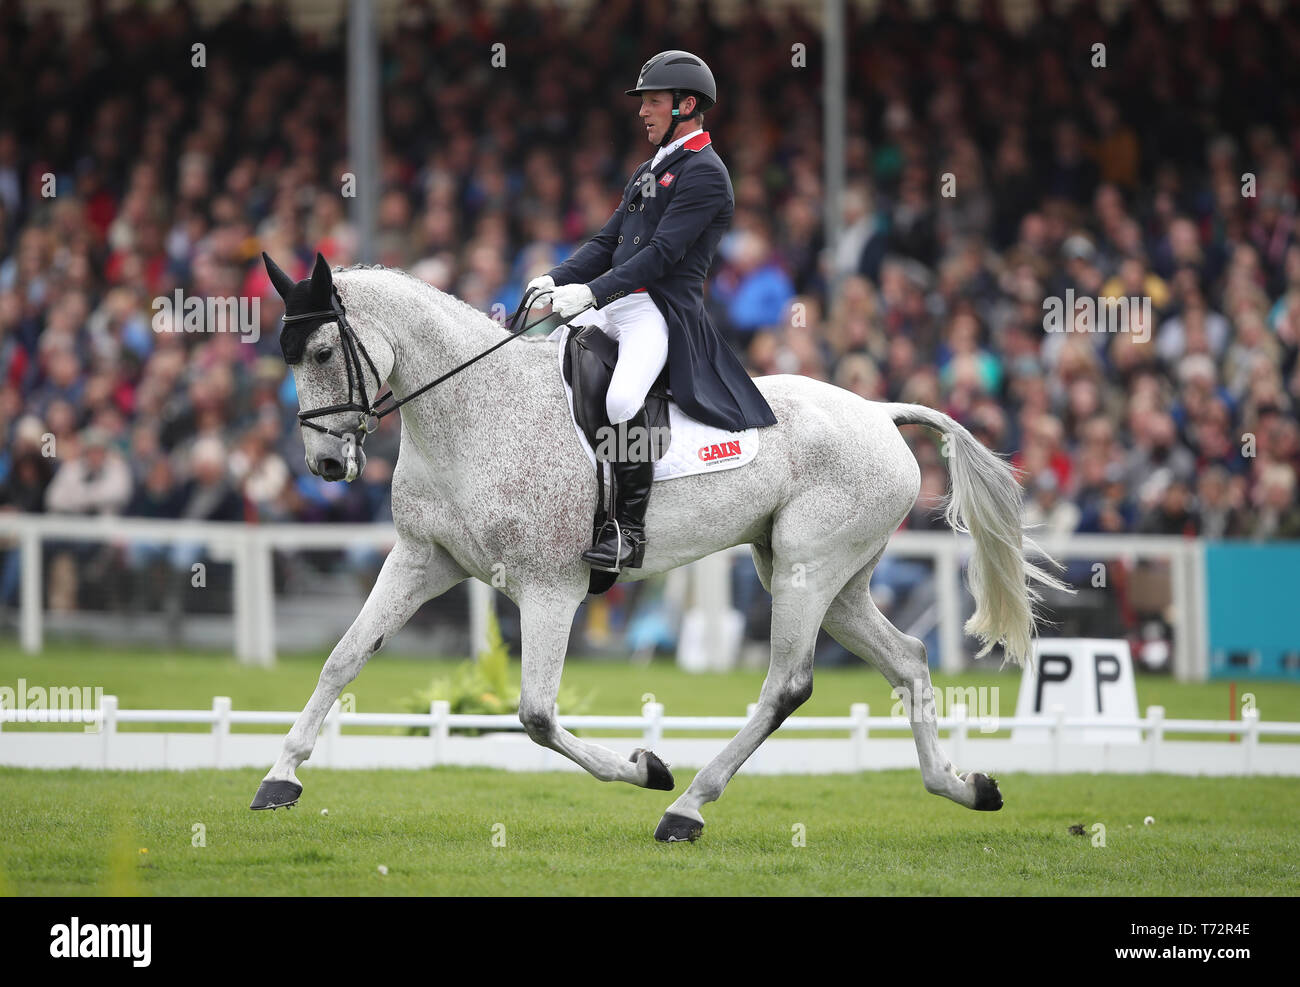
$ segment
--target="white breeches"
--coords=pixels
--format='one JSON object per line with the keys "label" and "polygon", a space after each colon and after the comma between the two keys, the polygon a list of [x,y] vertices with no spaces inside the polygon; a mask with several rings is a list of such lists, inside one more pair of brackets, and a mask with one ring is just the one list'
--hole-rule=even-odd
{"label": "white breeches", "polygon": [[611,424],[617,424],[633,417],[643,405],[648,391],[664,367],[668,352],[668,329],[664,317],[648,293],[642,292],[625,296],[599,309],[589,309],[572,319],[573,326],[596,325],[608,336],[618,343],[618,359],[606,397],[606,409]]}

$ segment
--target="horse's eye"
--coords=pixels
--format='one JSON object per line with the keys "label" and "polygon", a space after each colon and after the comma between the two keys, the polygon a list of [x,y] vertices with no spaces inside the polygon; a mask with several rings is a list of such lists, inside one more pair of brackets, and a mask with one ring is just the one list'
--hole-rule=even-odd
{"label": "horse's eye", "polygon": [[332,355],[332,348],[325,348],[317,352],[315,359],[318,364],[324,364],[329,361]]}

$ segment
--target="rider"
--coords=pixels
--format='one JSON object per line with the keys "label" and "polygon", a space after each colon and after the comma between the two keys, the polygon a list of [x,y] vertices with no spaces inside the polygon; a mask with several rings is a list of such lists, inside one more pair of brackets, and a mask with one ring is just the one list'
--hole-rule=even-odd
{"label": "rider", "polygon": [[552,310],[563,316],[578,314],[572,325],[596,324],[619,345],[619,356],[605,400],[609,422],[619,429],[612,464],[617,494],[616,524],[607,524],[583,557],[592,567],[612,571],[641,565],[645,545],[644,520],[655,467],[644,406],[646,395],[666,365],[673,399],[686,414],[704,423],[734,431],[776,424],[777,418],[703,308],[703,286],[717,246],[733,216],[734,198],[728,171],[712,147],[709,133],[703,130],[703,113],[716,104],[716,84],[708,65],[690,52],[671,50],[656,54],[642,66],[635,87],[625,93],[642,96],[640,112],[648,141],[660,149],[636,170],[614,215],[569,260],[527,285],[551,293]]}

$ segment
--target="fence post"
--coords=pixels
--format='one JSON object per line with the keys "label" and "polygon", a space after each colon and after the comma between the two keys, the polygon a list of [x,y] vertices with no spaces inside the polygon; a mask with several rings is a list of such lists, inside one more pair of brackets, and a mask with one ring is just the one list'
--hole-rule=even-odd
{"label": "fence post", "polygon": [[727,632],[728,620],[731,610],[731,554],[724,551],[710,554],[696,561],[691,567],[694,595],[693,608],[701,620],[701,642],[707,656],[709,670],[726,671],[735,667],[738,651],[730,650]]}
{"label": "fence post", "polygon": [[853,721],[851,728],[851,736],[853,748],[853,765],[855,770],[863,770],[866,760],[866,743],[868,735],[868,729],[869,705],[865,703],[853,703],[850,708],[850,716]]}
{"label": "fence post", "polygon": [[469,587],[470,654],[476,661],[479,655],[488,649],[487,632],[488,614],[494,607],[493,587],[476,579],[470,579]]}
{"label": "fence post", "polygon": [[1053,719],[1051,726],[1052,766],[1052,772],[1060,773],[1061,768],[1061,749],[1063,741],[1064,723],[1066,714],[1064,706],[1060,704],[1053,704],[1050,709]]}
{"label": "fence post", "polygon": [[1209,614],[1206,563],[1206,542],[1204,538],[1198,537],[1188,544],[1187,551],[1189,566],[1189,596],[1191,603],[1192,613],[1187,622],[1194,631],[1191,661],[1194,681],[1205,682],[1209,677]]}
{"label": "fence post", "polygon": [[433,752],[433,761],[435,767],[443,764],[445,753],[445,743],[449,733],[450,702],[446,700],[435,700],[431,702],[430,713],[433,718],[430,730]]}
{"label": "fence post", "polygon": [[967,741],[968,725],[967,708],[965,704],[959,703],[953,705],[951,712],[953,722],[950,739],[952,750],[952,759],[955,764],[961,765],[965,763],[965,749]]}
{"label": "fence post", "polygon": [[1158,760],[1160,748],[1163,741],[1164,730],[1165,708],[1157,705],[1148,707],[1147,715],[1148,729],[1149,770],[1153,772],[1158,771]]}
{"label": "fence post", "polygon": [[232,701],[230,697],[218,696],[213,698],[213,710],[215,718],[212,728],[214,759],[214,765],[218,770],[224,766],[224,756],[226,745],[226,741],[230,734],[230,717],[232,706]]}
{"label": "fence post", "polygon": [[273,667],[276,661],[274,626],[274,570],[272,549],[258,527],[251,527],[248,532],[248,561],[251,611],[249,615],[251,623],[250,642],[253,662],[264,667]]}
{"label": "fence post", "polygon": [[654,750],[659,744],[662,739],[662,722],[664,711],[664,705],[657,702],[648,702],[643,705],[642,714],[645,721],[643,737],[647,750]]}
{"label": "fence post", "polygon": [[20,592],[20,634],[22,650],[29,654],[38,654],[42,650],[43,638],[42,616],[43,610],[42,543],[38,528],[24,528],[20,535],[20,565],[21,569]]}
{"label": "fence post", "polygon": [[1260,719],[1258,709],[1252,708],[1243,711],[1242,717],[1245,729],[1244,741],[1242,746],[1243,752],[1243,763],[1245,774],[1249,776],[1255,774],[1256,753],[1259,741],[1259,727]]}
{"label": "fence post", "polygon": [[944,672],[962,672],[965,666],[965,657],[962,650],[960,561],[958,553],[961,546],[955,539],[938,549],[935,556],[935,582],[939,619],[939,635],[940,667]]}
{"label": "fence post", "polygon": [[248,532],[240,531],[232,535],[231,563],[232,567],[232,617],[234,625],[234,644],[237,660],[242,664],[252,663],[254,659],[252,595],[250,584],[251,572],[248,563]]}
{"label": "fence post", "polygon": [[1180,545],[1178,550],[1168,556],[1170,572],[1170,588],[1177,626],[1175,630],[1172,653],[1172,668],[1175,680],[1181,682],[1196,681],[1194,632],[1191,626],[1198,609],[1190,603],[1192,590],[1189,558],[1186,545]]}
{"label": "fence post", "polygon": [[340,718],[341,712],[341,702],[336,699],[327,715],[324,728],[325,742],[325,757],[323,767],[336,767],[337,750],[341,729]]}
{"label": "fence post", "polygon": [[102,768],[108,768],[110,764],[113,737],[115,736],[117,726],[118,698],[114,695],[104,695],[101,701],[101,764]]}

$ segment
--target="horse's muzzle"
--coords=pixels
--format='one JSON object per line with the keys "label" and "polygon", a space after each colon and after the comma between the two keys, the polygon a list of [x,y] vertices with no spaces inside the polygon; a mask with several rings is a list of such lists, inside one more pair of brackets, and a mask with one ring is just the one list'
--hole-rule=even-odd
{"label": "horse's muzzle", "polygon": [[355,446],[350,445],[342,451],[346,458],[337,458],[333,456],[326,456],[319,459],[313,464],[309,461],[308,465],[312,472],[328,481],[341,481],[351,482],[361,475],[365,467],[366,459],[364,451]]}
{"label": "horse's muzzle", "polygon": [[344,478],[347,471],[343,463],[336,459],[332,458],[325,458],[320,461],[318,468],[318,475],[329,481],[336,481]]}

